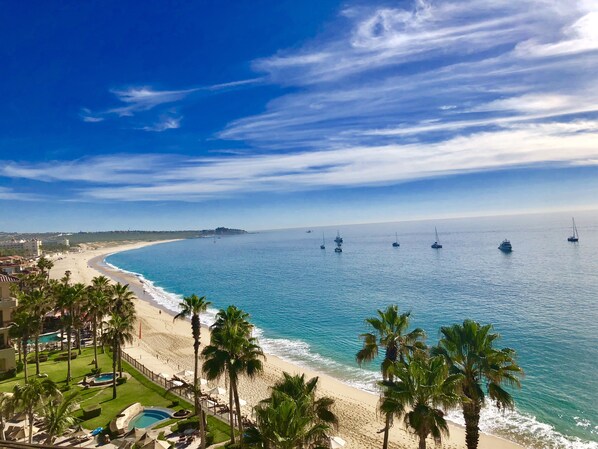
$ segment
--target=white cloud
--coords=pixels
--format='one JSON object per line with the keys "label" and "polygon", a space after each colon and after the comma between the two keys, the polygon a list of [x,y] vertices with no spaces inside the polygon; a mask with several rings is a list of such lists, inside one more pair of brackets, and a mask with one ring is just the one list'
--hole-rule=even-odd
{"label": "white cloud", "polygon": [[174,200],[199,201],[212,198],[261,192],[297,191],[335,187],[352,187],[393,184],[414,180],[479,171],[549,164],[564,165],[593,165],[598,158],[598,120],[580,120],[569,122],[516,123],[495,131],[481,131],[433,143],[418,143],[359,146],[284,154],[241,155],[196,158],[171,155],[126,155],[33,165],[6,162],[0,176],[51,181],[82,181],[87,184],[76,191],[80,198],[127,201],[151,201]]}
{"label": "white cloud", "polygon": [[162,116],[159,121],[154,124],[150,126],[145,126],[140,129],[147,131],[162,132],[171,129],[175,129],[179,128],[181,123],[182,117],[174,117]]}

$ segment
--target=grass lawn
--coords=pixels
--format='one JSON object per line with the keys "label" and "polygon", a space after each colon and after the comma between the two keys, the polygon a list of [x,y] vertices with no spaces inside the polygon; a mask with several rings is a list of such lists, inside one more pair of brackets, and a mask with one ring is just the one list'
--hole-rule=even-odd
{"label": "grass lawn", "polygon": [[[82,354],[72,361],[71,366],[72,377],[71,386],[71,391],[79,391],[79,400],[82,407],[99,403],[102,409],[100,416],[84,421],[80,421],[81,425],[89,430],[100,426],[107,428],[111,420],[124,408],[136,402],[140,402],[143,406],[157,406],[166,407],[176,410],[183,408],[192,409],[192,405],[180,399],[147,379],[123,361],[123,370],[131,374],[131,378],[125,383],[117,386],[117,398],[112,400],[112,386],[100,387],[84,389],[77,384],[93,369],[93,349],[83,349]],[[40,371],[47,374],[62,390],[67,386],[65,381],[67,366],[67,361],[55,361],[58,353],[50,354],[49,361],[40,363]],[[212,418],[209,423],[214,432],[215,441],[224,441],[228,439],[228,424]],[[24,377],[22,371],[14,378],[0,382],[0,391],[10,392],[16,383],[23,383]],[[108,354],[101,354],[98,350],[98,361],[103,373],[112,371],[112,361]],[[28,364],[28,372],[35,374],[35,364]],[[82,420],[82,411],[78,411],[76,416]]]}

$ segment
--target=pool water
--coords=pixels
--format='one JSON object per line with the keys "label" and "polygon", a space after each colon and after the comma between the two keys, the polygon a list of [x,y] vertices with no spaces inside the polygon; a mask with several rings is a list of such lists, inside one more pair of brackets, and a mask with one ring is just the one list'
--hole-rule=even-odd
{"label": "pool water", "polygon": [[113,374],[111,373],[105,373],[107,374],[102,374],[94,378],[94,382],[98,383],[99,382],[113,381]]}
{"label": "pool water", "polygon": [[[55,342],[59,342],[60,341],[60,337],[59,332],[54,332],[56,333],[51,333],[43,335],[40,335],[39,339],[39,343],[42,344]],[[34,340],[29,340],[28,344],[34,344]]]}
{"label": "pool water", "polygon": [[128,425],[128,429],[130,430],[134,428],[146,428],[152,426],[157,423],[163,420],[170,418],[172,414],[169,411],[157,409],[146,409],[139,414],[132,418]]}

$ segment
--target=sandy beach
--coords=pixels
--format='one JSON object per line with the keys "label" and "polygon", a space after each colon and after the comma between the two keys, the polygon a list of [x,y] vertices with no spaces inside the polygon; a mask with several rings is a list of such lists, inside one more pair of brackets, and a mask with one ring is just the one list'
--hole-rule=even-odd
{"label": "sandy beach", "polygon": [[[142,242],[144,243],[88,245],[80,252],[66,254],[54,259],[55,265],[51,272],[51,277],[60,278],[69,269],[74,282],[90,283],[93,277],[102,273],[116,282],[127,283],[137,296],[135,304],[142,331],[141,339],[136,335],[133,345],[126,348],[126,352],[154,371],[173,373],[193,367],[191,330],[189,322],[179,321],[174,322],[172,312],[158,306],[146,292],[141,280],[135,276],[109,268],[101,263],[108,254],[164,242]],[[240,385],[240,396],[247,401],[247,415],[251,406],[268,396],[268,388],[280,378],[282,372],[303,373],[310,377],[319,376],[320,380],[319,386],[321,394],[333,397],[336,401],[335,408],[340,424],[337,434],[347,441],[347,447],[353,449],[373,449],[382,447],[382,433],[378,433],[383,427],[383,419],[375,412],[379,397],[347,385],[329,376],[294,365],[268,354],[264,372],[260,377],[251,380],[243,379]],[[417,439],[406,431],[400,422],[396,422],[391,432],[391,448],[417,448]],[[479,448],[483,449],[520,448],[518,444],[490,435],[481,435]],[[450,425],[450,437],[443,439],[443,448],[465,448],[464,429],[456,425]],[[202,331],[202,346],[209,342],[209,330],[206,326]],[[219,383],[224,387],[224,379]]]}

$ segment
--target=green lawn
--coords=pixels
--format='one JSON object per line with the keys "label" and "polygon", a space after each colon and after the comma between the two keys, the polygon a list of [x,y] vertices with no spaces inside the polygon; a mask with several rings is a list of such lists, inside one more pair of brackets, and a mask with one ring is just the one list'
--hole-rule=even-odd
{"label": "green lawn", "polygon": [[[80,422],[82,426],[88,429],[93,429],[100,426],[107,428],[110,421],[124,408],[136,402],[146,406],[158,406],[171,408],[175,410],[183,408],[192,409],[192,405],[180,399],[147,379],[123,361],[123,370],[131,374],[131,378],[124,384],[117,386],[117,398],[112,400],[112,386],[84,389],[76,384],[89,374],[93,366],[93,349],[85,349],[82,354],[72,361],[71,368],[72,374],[71,391],[79,391],[79,400],[82,407],[88,405],[99,404],[102,408],[101,416]],[[40,371],[47,374],[63,390],[66,386],[65,380],[67,367],[67,361],[55,361],[57,354],[51,354],[49,360],[40,364]],[[209,424],[214,431],[215,441],[225,441],[228,437],[228,425],[212,418]],[[16,383],[22,383],[24,379],[22,371],[14,378],[0,382],[0,391],[11,391]],[[103,372],[111,372],[112,368],[110,355],[98,353],[98,360]],[[35,373],[35,364],[28,364],[29,373]],[[82,411],[78,411],[77,417],[82,420]]]}

